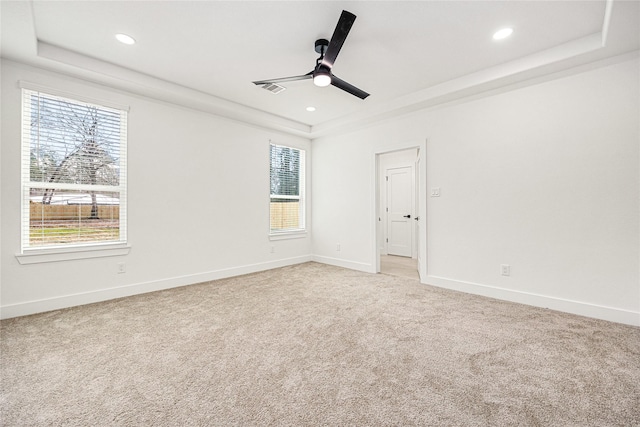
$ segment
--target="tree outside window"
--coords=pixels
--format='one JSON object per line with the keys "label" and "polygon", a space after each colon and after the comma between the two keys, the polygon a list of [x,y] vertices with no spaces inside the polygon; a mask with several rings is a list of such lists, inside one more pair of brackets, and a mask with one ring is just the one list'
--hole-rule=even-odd
{"label": "tree outside window", "polygon": [[30,207],[23,210],[23,249],[47,246],[65,246],[79,244],[125,241],[124,219],[125,177],[126,112],[96,105],[32,91],[24,89],[23,94],[23,153],[27,152],[28,165],[23,162],[23,203]]}

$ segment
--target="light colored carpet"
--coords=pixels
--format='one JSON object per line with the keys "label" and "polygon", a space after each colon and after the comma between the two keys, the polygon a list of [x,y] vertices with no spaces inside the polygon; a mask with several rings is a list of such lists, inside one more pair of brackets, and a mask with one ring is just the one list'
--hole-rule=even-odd
{"label": "light colored carpet", "polygon": [[2,321],[1,420],[3,426],[231,426],[296,425],[551,426],[640,426],[640,328],[632,327],[439,289],[400,277],[374,275],[313,263],[308,263],[255,274],[26,317]]}

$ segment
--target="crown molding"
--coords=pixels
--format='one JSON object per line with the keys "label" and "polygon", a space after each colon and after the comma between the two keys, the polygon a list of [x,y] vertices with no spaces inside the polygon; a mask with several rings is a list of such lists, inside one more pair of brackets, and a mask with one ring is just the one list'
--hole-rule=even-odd
{"label": "crown molding", "polygon": [[[355,130],[420,110],[433,108],[472,98],[498,93],[562,75],[584,71],[585,67],[596,68],[611,58],[596,53],[606,47],[614,0],[607,0],[603,16],[602,31],[524,57],[435,85],[392,100],[380,106],[370,107],[358,112],[312,126],[282,117],[130,69],[38,40],[36,40],[36,56],[25,64],[67,75],[110,88],[212,114],[246,124],[305,138],[312,139]],[[16,61],[25,63],[24,58]]]}
{"label": "crown molding", "polygon": [[588,63],[587,55],[605,48],[611,20],[614,0],[606,0],[601,31],[524,57],[435,85],[396,99],[382,106],[369,108],[361,112],[312,126],[311,137],[316,138],[340,132],[346,132],[416,111],[442,105],[490,91],[494,93],[497,88],[512,89],[514,84],[574,68],[583,64],[578,58],[585,58]]}
{"label": "crown molding", "polygon": [[[94,83],[103,84],[121,90],[150,98],[175,104],[238,121],[280,131],[298,136],[308,137],[311,130],[310,126],[218,97],[207,93],[183,86],[85,55],[38,40],[37,45],[37,57],[48,61],[39,61],[37,66],[54,71],[63,72]],[[70,66],[61,69],[59,64]]]}

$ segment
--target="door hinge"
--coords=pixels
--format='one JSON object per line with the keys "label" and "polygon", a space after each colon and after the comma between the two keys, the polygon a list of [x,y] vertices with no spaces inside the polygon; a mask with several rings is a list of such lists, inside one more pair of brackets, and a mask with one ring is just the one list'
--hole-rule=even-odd
{"label": "door hinge", "polygon": [[389,177],[388,176],[385,177],[386,179],[387,182],[389,179]]}
{"label": "door hinge", "polygon": [[388,238],[386,238],[386,243],[388,243]]}
{"label": "door hinge", "polygon": [[388,212],[388,207],[386,207],[386,212]]}

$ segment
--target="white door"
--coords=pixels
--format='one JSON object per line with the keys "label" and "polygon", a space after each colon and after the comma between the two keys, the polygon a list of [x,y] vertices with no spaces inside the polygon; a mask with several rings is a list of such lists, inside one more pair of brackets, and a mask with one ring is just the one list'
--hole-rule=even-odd
{"label": "white door", "polygon": [[413,167],[404,167],[387,169],[387,254],[410,257],[412,256],[413,237],[414,188]]}

